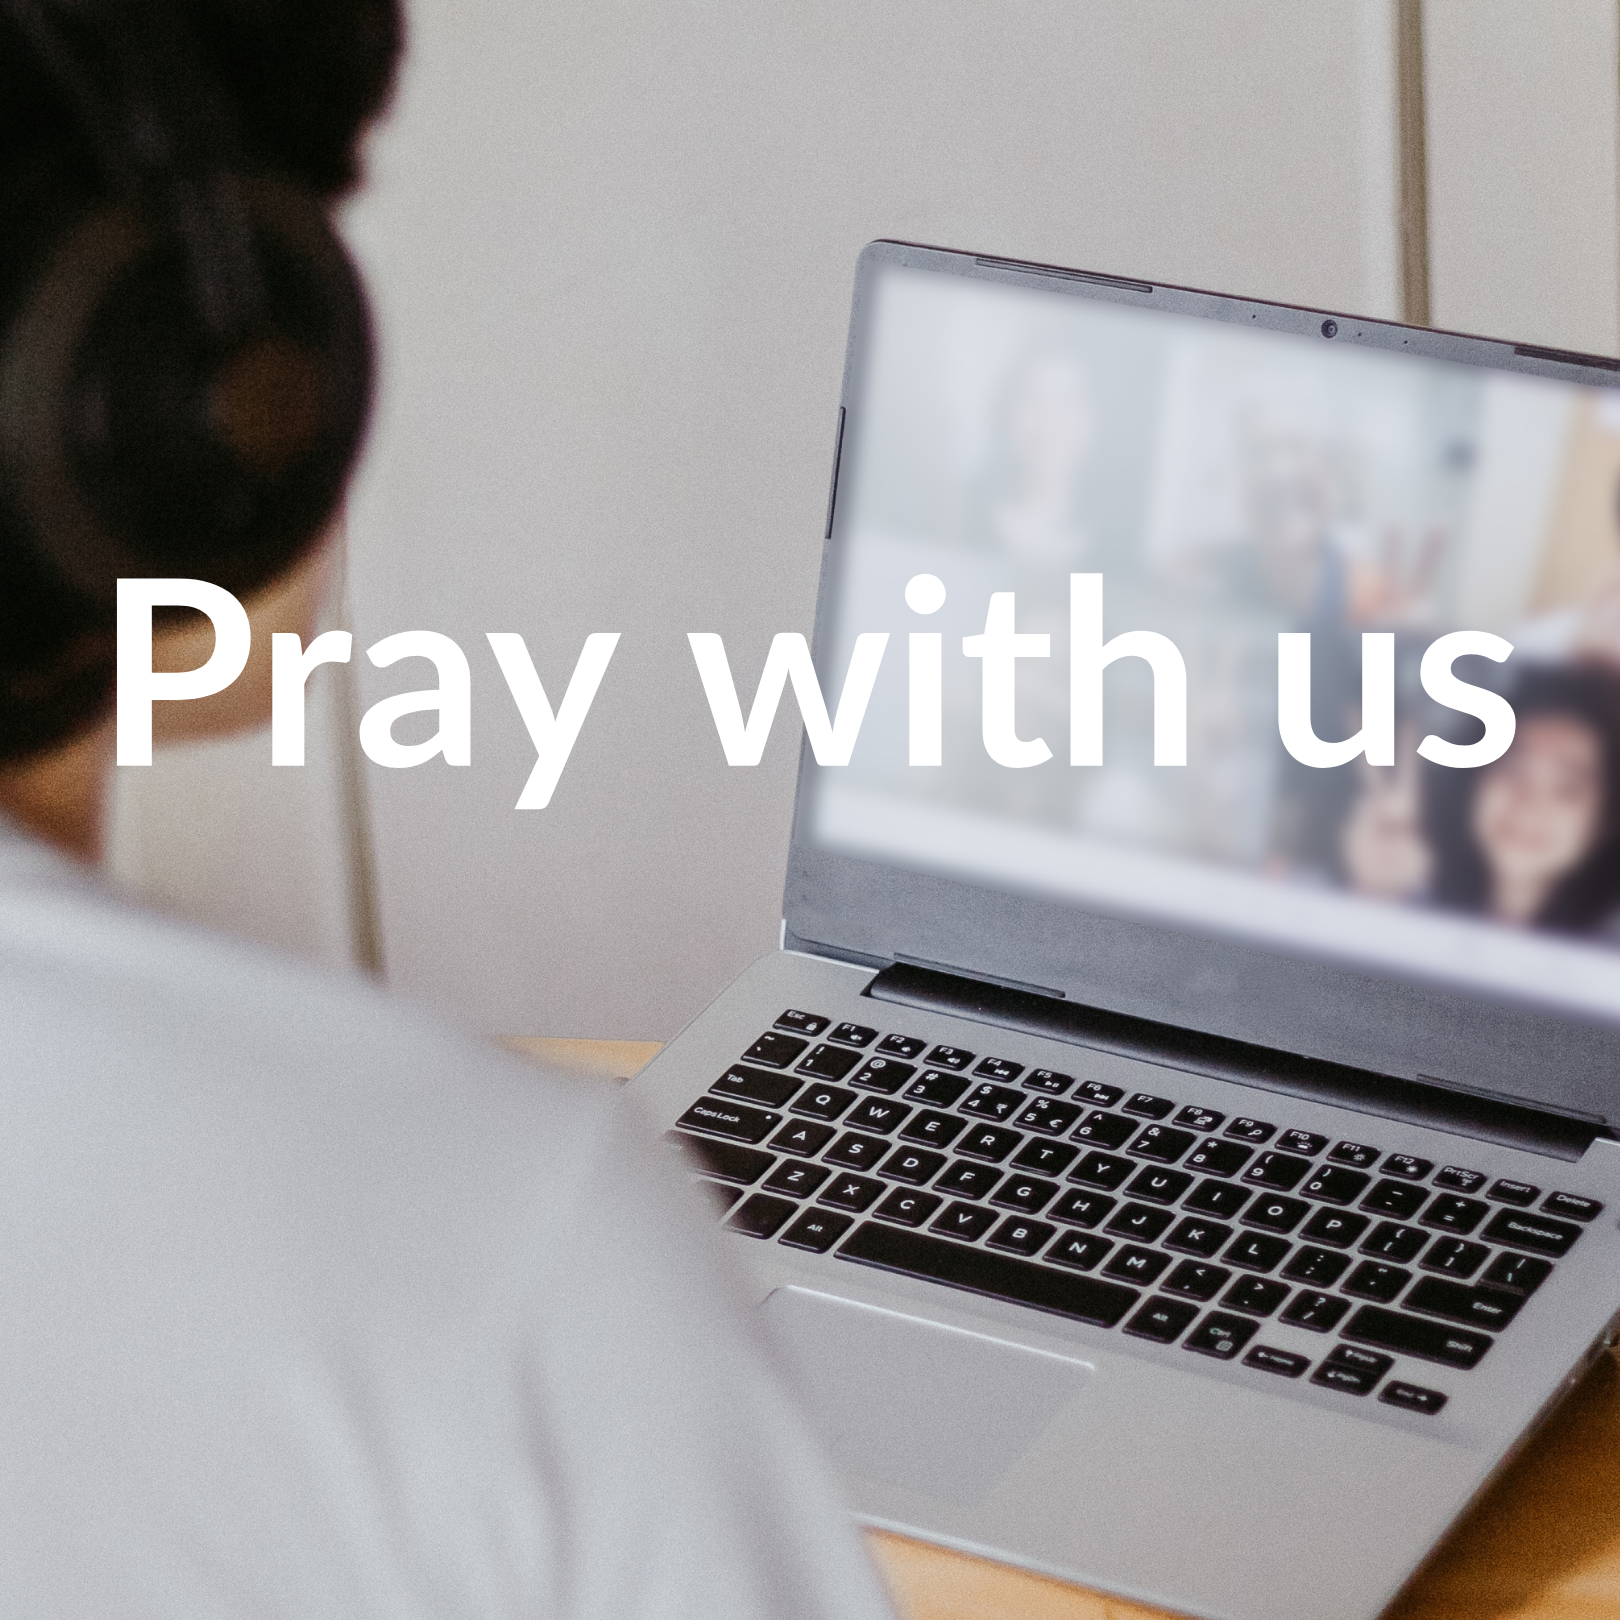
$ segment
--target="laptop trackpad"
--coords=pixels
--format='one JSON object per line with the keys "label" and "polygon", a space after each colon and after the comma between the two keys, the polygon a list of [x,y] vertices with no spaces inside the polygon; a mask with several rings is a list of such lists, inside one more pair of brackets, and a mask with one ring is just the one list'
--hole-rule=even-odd
{"label": "laptop trackpad", "polygon": [[1080,1391],[1094,1370],[1087,1364],[797,1287],[773,1290],[760,1308],[796,1375],[810,1416],[835,1464],[852,1475],[970,1506],[985,1497]]}

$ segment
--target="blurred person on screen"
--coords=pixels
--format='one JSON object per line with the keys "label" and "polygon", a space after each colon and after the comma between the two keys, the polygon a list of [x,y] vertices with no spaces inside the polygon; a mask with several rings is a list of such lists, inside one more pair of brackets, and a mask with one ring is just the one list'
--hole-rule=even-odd
{"label": "blurred person on screen", "polygon": [[[129,1620],[234,1614],[304,1620],[527,1616],[876,1619],[888,1611],[829,1477],[752,1324],[706,1203],[614,1098],[528,1069],[364,985],[148,914],[109,894],[94,870],[113,749],[114,569],[76,566],[34,520],[23,478],[0,478],[0,1246],[0,1586],[7,1614]],[[230,175],[206,164],[185,179],[241,202],[249,183],[297,186],[328,211],[358,182],[361,133],[388,101],[402,34],[393,0],[0,0],[0,344],[17,341],[33,286],[56,267],[65,232],[142,218],[167,131],[152,120],[93,111],[138,106],[142,83],[186,72],[198,128],[235,128]],[[332,550],[342,465],[325,508],[269,545],[212,543],[185,481],[155,492],[196,529],[197,573],[245,598],[256,632],[249,670],[218,699],[159,705],[158,736],[264,724],[271,630],[310,634]],[[254,382],[297,372],[261,352],[222,395],[264,450],[293,444],[322,405],[308,392]],[[210,653],[212,632],[177,622],[158,639],[157,667],[193,668]],[[24,443],[53,404],[16,386],[0,397],[0,430]],[[166,341],[161,319],[139,329],[122,384]],[[172,575],[120,527],[132,577]],[[92,442],[105,426],[98,407],[80,424]]]}

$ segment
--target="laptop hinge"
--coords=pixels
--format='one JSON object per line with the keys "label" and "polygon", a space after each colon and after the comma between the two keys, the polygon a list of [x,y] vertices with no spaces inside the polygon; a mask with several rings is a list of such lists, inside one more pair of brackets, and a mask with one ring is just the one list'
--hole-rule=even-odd
{"label": "laptop hinge", "polygon": [[895,962],[879,971],[863,992],[874,999],[945,1012],[973,1020],[1286,1095],[1299,1097],[1572,1161],[1580,1158],[1596,1138],[1612,1135],[1601,1120],[1574,1117],[1525,1104],[1453,1089],[1429,1078],[1395,1077],[1058,999],[1058,993],[994,983],[907,962]]}

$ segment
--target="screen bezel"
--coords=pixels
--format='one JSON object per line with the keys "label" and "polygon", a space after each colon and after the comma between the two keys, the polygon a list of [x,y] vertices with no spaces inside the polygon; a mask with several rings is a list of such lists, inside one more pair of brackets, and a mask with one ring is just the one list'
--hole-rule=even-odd
{"label": "screen bezel", "polygon": [[[803,745],[784,900],[785,934],[796,947],[871,963],[912,962],[992,982],[1029,987],[1083,1004],[1390,1075],[1520,1102],[1597,1122],[1620,1116],[1620,1006],[1615,1023],[1278,951],[1060,902],[1018,896],[816,848],[804,836],[813,758]],[[819,666],[830,618],[830,586],[841,537],[837,482],[846,468],[863,314],[875,274],[890,265],[1032,288],[1064,295],[1593,386],[1616,386],[1620,361],[1311,309],[893,241],[876,241],[864,248],[857,265],[818,603],[815,649]],[[1321,331],[1324,319],[1338,323],[1331,340]]]}

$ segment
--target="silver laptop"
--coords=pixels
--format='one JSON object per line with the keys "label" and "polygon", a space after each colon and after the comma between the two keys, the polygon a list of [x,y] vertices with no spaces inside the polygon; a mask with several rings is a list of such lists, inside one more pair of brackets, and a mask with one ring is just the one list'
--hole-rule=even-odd
{"label": "silver laptop", "polygon": [[[832,710],[862,634],[890,637],[847,764],[802,763],[779,952],[750,968],[636,1080],[637,1092],[708,1182],[862,1517],[872,1524],[1195,1615],[1232,1620],[1360,1620],[1380,1612],[1610,1339],[1620,1298],[1620,642],[1620,393],[1616,362],[981,256],[879,241],[859,261],[813,653]],[[1159,668],[1122,655],[1104,673],[1102,764],[1071,764],[1070,615],[1100,589],[1106,635],[1150,631],[1171,641],[1186,667],[1186,763],[1155,763]],[[1394,764],[1304,765],[1279,737],[1279,635],[1310,635],[1308,724],[1323,743],[1378,732],[1376,691],[1363,714],[1363,663],[1393,635]],[[1515,740],[1494,763],[1457,767],[1418,754],[1426,737],[1462,751],[1481,740],[1491,693],[1514,706]],[[1423,669],[1427,647],[1457,629],[1503,637],[1512,655],[1458,658],[1450,689]],[[992,630],[1017,656],[980,657]]]}

